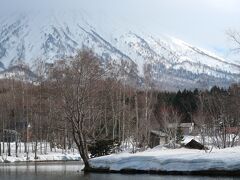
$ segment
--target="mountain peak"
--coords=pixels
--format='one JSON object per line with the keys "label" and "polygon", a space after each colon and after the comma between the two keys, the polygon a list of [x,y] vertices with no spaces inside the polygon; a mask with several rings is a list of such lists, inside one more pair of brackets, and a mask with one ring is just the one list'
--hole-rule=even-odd
{"label": "mountain peak", "polygon": [[53,10],[40,11],[26,11],[20,15],[17,13],[12,16],[6,16],[0,20],[0,62],[4,70],[19,64],[26,64],[33,70],[35,62],[41,59],[48,63],[52,63],[56,60],[62,59],[73,55],[84,46],[93,50],[100,58],[120,63],[122,60],[137,64],[139,76],[144,76],[143,69],[144,65],[151,65],[154,79],[159,88],[174,90],[186,88],[207,88],[214,85],[227,86],[234,82],[239,81],[240,68],[240,64],[228,61],[214,54],[202,49],[170,36],[162,35],[152,35],[151,33],[143,32],[132,25],[124,25],[106,16],[105,23],[99,22],[90,16],[87,11],[67,11]]}

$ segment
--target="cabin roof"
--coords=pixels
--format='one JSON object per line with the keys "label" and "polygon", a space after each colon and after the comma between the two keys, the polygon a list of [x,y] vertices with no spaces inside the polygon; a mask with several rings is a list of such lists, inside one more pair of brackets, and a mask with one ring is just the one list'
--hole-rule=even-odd
{"label": "cabin roof", "polygon": [[164,132],[162,131],[152,130],[151,133],[160,137],[164,137],[169,136]]}
{"label": "cabin roof", "polygon": [[168,128],[174,128],[179,127],[186,128],[190,128],[194,126],[194,123],[179,123],[181,124],[175,123],[169,123],[168,126]]}

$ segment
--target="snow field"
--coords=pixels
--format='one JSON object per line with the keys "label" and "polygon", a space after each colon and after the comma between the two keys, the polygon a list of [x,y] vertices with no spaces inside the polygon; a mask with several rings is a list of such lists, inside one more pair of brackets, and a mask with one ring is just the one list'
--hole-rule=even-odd
{"label": "snow field", "polygon": [[240,170],[240,147],[233,147],[235,148],[217,149],[213,149],[211,153],[207,153],[203,150],[195,150],[183,148],[177,149],[156,148],[142,152],[134,154],[127,153],[111,155],[103,157],[96,158],[90,160],[90,163],[93,168],[97,168],[108,169],[114,171],[118,171],[128,169],[150,171],[148,170],[159,171],[193,171],[218,170]]}

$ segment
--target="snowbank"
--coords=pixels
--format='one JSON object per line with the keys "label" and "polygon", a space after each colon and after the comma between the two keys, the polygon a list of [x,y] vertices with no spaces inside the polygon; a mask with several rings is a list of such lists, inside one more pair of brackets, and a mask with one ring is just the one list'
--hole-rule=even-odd
{"label": "snowbank", "polygon": [[68,150],[65,152],[66,151],[61,149],[55,148],[53,148],[52,151],[51,151],[49,142],[48,144],[47,142],[47,146],[42,146],[42,152],[40,148],[41,147],[39,143],[38,145],[37,154],[37,159],[34,159],[35,156],[32,144],[29,143],[28,146],[29,155],[27,160],[27,155],[28,154],[24,153],[24,144],[22,143],[18,143],[18,153],[16,156],[15,147],[15,142],[13,142],[10,144],[11,148],[11,156],[7,156],[8,148],[6,144],[5,145],[5,150],[0,157],[0,163],[5,162],[11,163],[12,162],[16,162],[35,161],[75,161],[80,160],[80,156],[77,150],[75,149]]}
{"label": "snowbank", "polygon": [[0,157],[0,163],[6,162],[10,163],[17,162],[34,161],[76,161],[80,160],[80,155],[78,154],[72,154],[54,153],[50,153],[45,155],[37,155],[38,159],[34,159],[34,154],[30,154],[29,157],[28,161],[27,158],[25,154],[20,154],[18,157],[14,156],[8,156],[4,155]]}
{"label": "snowbank", "polygon": [[240,147],[236,147],[234,148],[223,149],[221,150],[215,149],[210,153],[205,153],[205,151],[188,149],[182,148],[178,149],[174,149],[158,148],[139,153],[133,154],[128,153],[111,155],[92,159],[90,161],[92,168],[97,169],[107,169],[114,172],[117,171],[132,170],[145,171],[149,171],[176,172],[185,172],[204,171],[208,171],[212,170],[217,171],[235,171],[240,170]]}

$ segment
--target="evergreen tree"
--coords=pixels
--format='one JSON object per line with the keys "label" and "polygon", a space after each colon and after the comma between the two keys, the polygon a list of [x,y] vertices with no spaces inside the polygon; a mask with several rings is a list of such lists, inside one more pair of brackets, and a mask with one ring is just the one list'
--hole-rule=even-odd
{"label": "evergreen tree", "polygon": [[103,156],[108,155],[112,153],[114,149],[118,148],[120,145],[120,143],[116,140],[107,140],[101,139],[103,140],[98,140],[94,143],[88,147],[88,151],[89,150],[91,154],[91,158]]}
{"label": "evergreen tree", "polygon": [[178,126],[176,134],[176,143],[178,144],[182,144],[183,140],[184,142],[184,137],[182,129]]}

